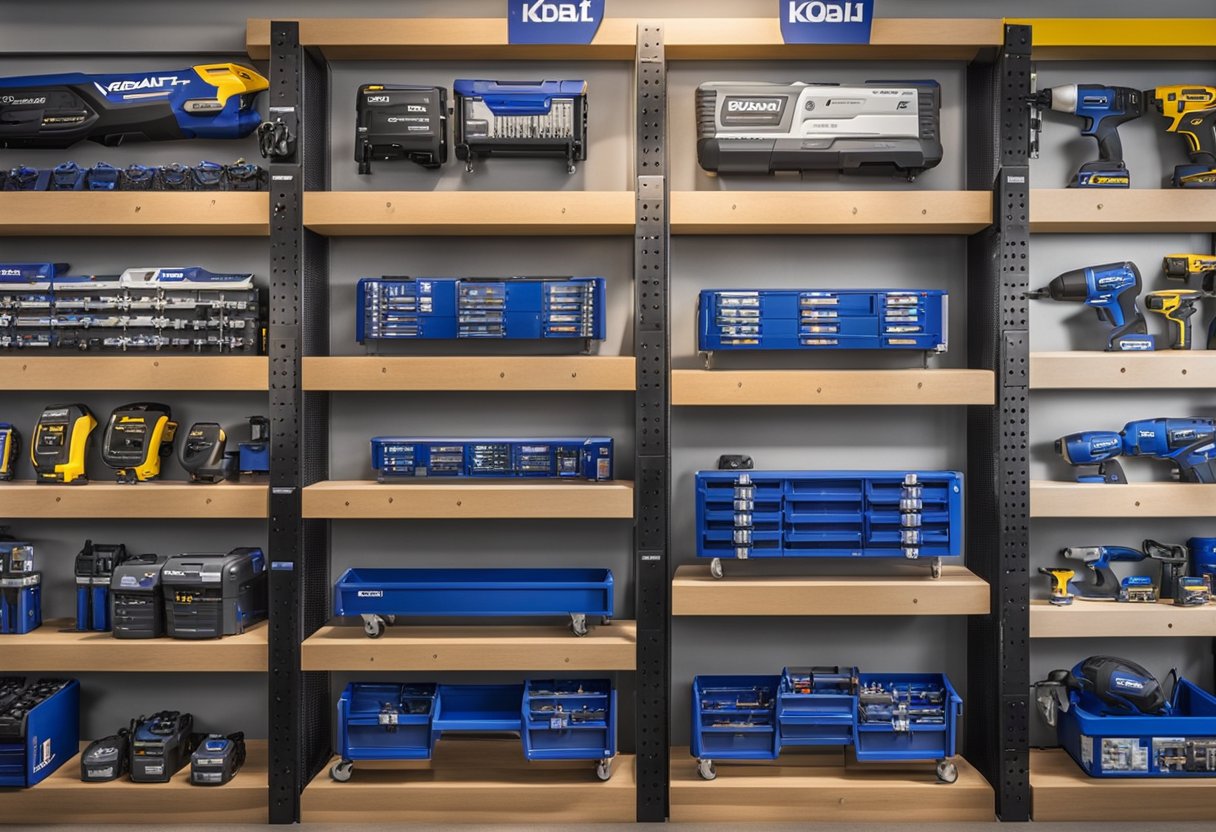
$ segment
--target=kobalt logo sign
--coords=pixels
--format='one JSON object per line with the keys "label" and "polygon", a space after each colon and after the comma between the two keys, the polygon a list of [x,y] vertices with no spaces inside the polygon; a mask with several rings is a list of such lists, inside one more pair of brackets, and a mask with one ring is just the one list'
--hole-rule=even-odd
{"label": "kobalt logo sign", "polygon": [[557,3],[540,0],[530,3],[525,0],[521,5],[521,20],[525,23],[553,23],[557,22],[578,23],[590,23],[594,20],[590,13],[591,0],[581,0],[577,3]]}
{"label": "kobalt logo sign", "polygon": [[808,1],[790,0],[788,4],[788,22],[793,23],[847,23],[864,21],[864,8],[861,2],[829,3],[815,0]]}
{"label": "kobalt logo sign", "polygon": [[507,0],[508,42],[514,44],[588,44],[592,42],[603,19],[606,0]]}
{"label": "kobalt logo sign", "polygon": [[778,0],[778,17],[784,43],[817,44],[864,44],[869,42],[874,11],[874,0]]}
{"label": "kobalt logo sign", "polygon": [[780,101],[761,101],[731,100],[727,102],[728,112],[762,112],[775,113],[780,111]]}

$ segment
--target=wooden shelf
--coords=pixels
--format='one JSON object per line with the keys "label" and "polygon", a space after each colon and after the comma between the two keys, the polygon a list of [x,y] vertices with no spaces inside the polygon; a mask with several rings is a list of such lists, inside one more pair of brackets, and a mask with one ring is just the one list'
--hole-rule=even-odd
{"label": "wooden shelf", "polygon": [[1033,26],[1032,60],[1157,60],[1166,61],[1189,60],[1211,60],[1216,57],[1216,22],[1209,18],[1165,18],[1161,19],[1131,18],[1012,18],[1005,21],[1010,24],[1028,24]]}
{"label": "wooden shelf", "polygon": [[481,191],[347,192],[309,192],[304,195],[304,225],[318,233],[330,236],[591,235],[633,235],[635,225],[635,200],[633,191],[552,191],[534,192]]}
{"label": "wooden shelf", "polygon": [[148,482],[132,485],[97,480],[84,485],[39,484],[32,481],[0,482],[0,518],[61,518],[127,519],[194,518],[258,519],[267,517],[267,486],[225,483],[212,485],[181,482]]}
{"label": "wooden shelf", "polygon": [[29,354],[20,356],[0,356],[0,388],[11,390],[70,390],[74,391],[149,390],[184,391],[268,391],[268,358],[257,356],[186,356],[138,355],[54,356]]}
{"label": "wooden shelf", "polygon": [[941,579],[932,579],[926,568],[917,568],[917,574],[890,576],[783,576],[777,577],[728,575],[721,579],[712,579],[708,566],[684,565],[677,568],[672,587],[672,614],[679,616],[828,616],[957,615],[988,614],[990,607],[990,586],[963,566],[944,565]]}
{"label": "wooden shelf", "polygon": [[1075,601],[1071,605],[1062,607],[1051,605],[1046,599],[1031,600],[1030,615],[1030,636],[1035,638],[1112,637],[1216,637],[1216,604],[1189,608],[1175,606],[1171,601],[1163,600],[1155,604]]}
{"label": "wooden shelf", "polygon": [[992,223],[992,195],[986,191],[952,191],[898,190],[894,191],[675,191],[671,193],[671,233],[689,235],[758,234],[972,234]]}
{"label": "wooden shelf", "polygon": [[83,192],[0,192],[0,236],[269,236],[269,194],[249,192]]}
{"label": "wooden shelf", "polygon": [[199,787],[189,783],[190,765],[185,765],[167,784],[133,783],[127,778],[105,783],[85,783],[80,780],[79,756],[74,756],[36,787],[28,789],[0,789],[0,815],[6,824],[79,824],[92,828],[100,824],[154,824],[162,827],[174,818],[204,825],[233,823],[262,824],[267,823],[269,790],[267,741],[247,740],[247,762],[230,782],[219,787]]}
{"label": "wooden shelf", "polygon": [[184,640],[165,637],[147,640],[119,640],[107,632],[75,632],[75,620],[61,619],[44,622],[43,626],[27,634],[0,636],[0,667],[23,672],[195,672],[264,672],[267,668],[268,626],[262,621],[242,635],[206,640]]}
{"label": "wooden shelf", "polygon": [[303,670],[366,671],[510,670],[527,671],[603,671],[636,669],[636,621],[615,621],[607,627],[589,620],[589,634],[575,638],[568,626],[548,625],[477,626],[473,624],[450,626],[412,626],[401,619],[378,639],[367,638],[361,626],[326,625],[304,642],[302,649]]}
{"label": "wooden shelf", "polygon": [[995,401],[994,372],[985,370],[943,369],[903,369],[899,370],[765,370],[743,371],[713,370],[673,370],[672,375],[672,404],[677,406],[846,405],[992,405]]}
{"label": "wooden shelf", "polygon": [[1117,484],[1104,484],[1046,481],[1032,481],[1030,489],[1030,517],[1091,517],[1114,518],[1171,517],[1216,517],[1216,485],[1164,482]]}
{"label": "wooden shelf", "polygon": [[378,483],[374,481],[324,481],[303,489],[303,517],[313,519],[471,519],[632,518],[634,513],[633,483],[620,480],[602,483],[577,481],[565,482],[465,481],[443,483],[425,479],[416,483]]}
{"label": "wooden shelf", "polygon": [[557,391],[581,392],[602,391],[634,391],[636,384],[636,364],[633,356],[557,356],[409,357],[356,356],[352,357],[304,357],[302,374],[303,389],[313,391]]}
{"label": "wooden shelf", "polygon": [[1087,775],[1063,749],[1032,749],[1030,753],[1030,782],[1032,802],[1031,816],[1034,821],[1148,821],[1158,828],[1169,828],[1170,822],[1216,820],[1216,802],[1212,798],[1216,786],[1210,778],[1172,779],[1168,778],[1093,778]]}
{"label": "wooden shelf", "polygon": [[1209,389],[1216,386],[1216,352],[1199,350],[1181,351],[1167,351],[1136,353],[1112,353],[1092,351],[1052,352],[1032,352],[1030,356],[1030,388],[1036,389]]}
{"label": "wooden shelf", "polygon": [[1151,233],[1216,232],[1216,202],[1209,191],[1170,189],[1071,189],[1062,188],[1032,189],[1030,201],[1030,232],[1035,233]]}
{"label": "wooden shelf", "polygon": [[596,779],[593,761],[527,762],[518,739],[487,740],[451,735],[436,742],[432,761],[388,763],[357,763],[351,781],[339,784],[331,779],[328,765],[314,777],[301,796],[301,822],[345,825],[363,823],[477,823],[499,826],[506,823],[571,823],[606,822],[632,823],[636,818],[635,757],[619,753],[613,762],[613,776],[606,783]]}
{"label": "wooden shelf", "polygon": [[674,822],[733,822],[741,824],[775,822],[805,822],[809,817],[820,823],[891,823],[965,821],[986,822],[994,819],[994,793],[984,777],[961,756],[954,758],[960,774],[956,782],[948,785],[937,782],[933,763],[914,763],[897,766],[849,761],[843,753],[800,753],[788,751],[774,762],[715,761],[718,775],[714,781],[702,781],[687,747],[671,748],[670,820]]}

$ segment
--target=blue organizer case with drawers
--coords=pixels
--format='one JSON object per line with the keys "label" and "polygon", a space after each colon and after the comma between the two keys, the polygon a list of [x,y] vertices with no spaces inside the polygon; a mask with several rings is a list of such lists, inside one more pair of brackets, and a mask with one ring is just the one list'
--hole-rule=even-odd
{"label": "blue organizer case with drawers", "polygon": [[402,437],[373,437],[371,441],[372,466],[379,481],[418,478],[547,478],[605,481],[613,479],[613,440],[608,437],[480,438]]}

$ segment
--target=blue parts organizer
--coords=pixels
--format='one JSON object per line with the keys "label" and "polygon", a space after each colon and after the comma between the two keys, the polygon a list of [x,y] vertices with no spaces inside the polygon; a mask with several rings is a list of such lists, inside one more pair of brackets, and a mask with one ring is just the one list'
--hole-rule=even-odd
{"label": "blue parts organizer", "polygon": [[372,466],[379,482],[401,479],[432,477],[453,478],[546,478],[606,481],[613,479],[613,440],[608,437],[504,438],[483,439],[386,437],[373,437],[371,441]]}

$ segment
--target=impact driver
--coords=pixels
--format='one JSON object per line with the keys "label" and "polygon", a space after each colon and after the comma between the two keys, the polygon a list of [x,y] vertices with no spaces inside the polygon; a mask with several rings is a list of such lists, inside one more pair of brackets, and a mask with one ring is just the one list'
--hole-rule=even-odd
{"label": "impact driver", "polygon": [[[1196,278],[1200,290],[1205,297],[1216,297],[1216,255],[1198,254],[1168,254],[1163,259],[1163,269],[1167,279],[1189,282],[1190,278]],[[1216,349],[1216,315],[1209,322],[1207,337],[1207,349]]]}
{"label": "impact driver", "polygon": [[1151,99],[1157,112],[1169,120],[1165,131],[1183,136],[1186,141],[1190,164],[1176,166],[1171,179],[1173,186],[1183,188],[1216,188],[1216,87],[1197,85],[1174,85],[1159,87],[1145,92],[1145,99]]}
{"label": "impact driver", "polygon": [[1030,158],[1038,158],[1038,136],[1041,129],[1040,109],[1048,109],[1071,114],[1082,118],[1081,135],[1095,138],[1098,144],[1099,159],[1082,164],[1068,187],[1089,188],[1129,188],[1130,175],[1124,162],[1121,142],[1118,132],[1119,125],[1142,116],[1144,109],[1142,91],[1129,88],[1087,84],[1072,84],[1045,89],[1032,94],[1027,102],[1032,106]]}
{"label": "impact driver", "polygon": [[1033,299],[1049,298],[1056,301],[1082,303],[1095,309],[1099,319],[1112,327],[1105,351],[1151,351],[1156,349],[1156,339],[1148,333],[1146,320],[1136,301],[1142,287],[1141,275],[1134,263],[1118,262],[1077,269],[1059,275],[1043,288],[1027,293],[1026,297]]}

